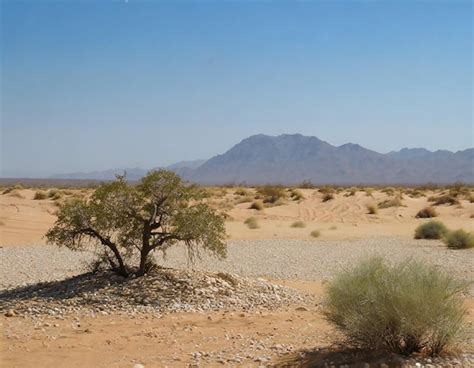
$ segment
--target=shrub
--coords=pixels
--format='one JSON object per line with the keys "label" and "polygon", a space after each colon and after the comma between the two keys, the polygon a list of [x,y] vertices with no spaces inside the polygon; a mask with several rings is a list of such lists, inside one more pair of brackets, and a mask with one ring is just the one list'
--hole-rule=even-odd
{"label": "shrub", "polygon": [[378,206],[381,210],[382,209],[393,207],[398,207],[402,206],[401,196],[397,196],[393,198],[379,203]]}
{"label": "shrub", "polygon": [[321,235],[320,231],[316,230],[314,230],[310,233],[311,237],[316,238],[317,238]]}
{"label": "shrub", "polygon": [[257,193],[263,197],[263,198],[264,203],[275,203],[277,200],[281,199],[285,199],[286,197],[285,189],[281,186],[276,186],[267,185],[260,187],[257,189]]}
{"label": "shrub", "polygon": [[323,195],[322,202],[326,202],[335,198],[334,194],[328,192]]}
{"label": "shrub", "polygon": [[247,218],[244,222],[248,227],[250,229],[255,229],[259,228],[258,222],[256,218],[254,217],[249,217],[251,218]]}
{"label": "shrub", "polygon": [[256,201],[255,201],[250,205],[249,209],[254,209],[260,211],[264,209],[264,205],[262,201],[258,200]]}
{"label": "shrub", "polygon": [[468,198],[467,198],[470,203],[474,203],[474,194],[470,194]]}
{"label": "shrub", "polygon": [[370,204],[368,205],[367,206],[368,214],[377,214],[378,212],[378,208],[377,204]]}
{"label": "shrub", "polygon": [[300,190],[296,189],[291,189],[290,192],[290,196],[293,200],[298,201],[304,199],[304,195],[303,194]]}
{"label": "shrub", "polygon": [[95,244],[100,253],[98,259],[113,271],[125,277],[130,275],[143,276],[154,266],[150,255],[155,251],[165,251],[171,246],[179,242],[186,246],[191,262],[197,254],[200,247],[219,257],[225,257],[226,251],[224,219],[214,210],[202,201],[204,195],[198,187],[185,184],[175,173],[166,170],[150,171],[137,185],[131,185],[125,181],[125,177],[120,176],[114,181],[100,185],[89,199],[72,199],[60,204],[56,222],[46,235],[48,242],[76,250],[82,249]]}
{"label": "shrub", "polygon": [[239,188],[235,191],[235,195],[244,196],[249,196],[251,194],[250,191],[244,188]]}
{"label": "shrub", "polygon": [[474,234],[467,232],[462,229],[458,229],[460,230],[451,231],[447,233],[443,239],[443,241],[447,246],[448,248],[455,249],[466,249],[474,247]]}
{"label": "shrub", "polygon": [[328,286],[325,314],[328,320],[332,323],[348,337],[350,343],[358,347],[374,350],[387,349],[398,354],[408,355],[415,352],[421,352],[433,355],[438,354],[455,341],[461,332],[464,312],[462,294],[467,291],[468,285],[451,277],[437,268],[420,262],[406,261],[396,265],[387,265],[381,258],[372,258],[361,263],[352,269],[340,273]]}
{"label": "shrub", "polygon": [[306,224],[302,221],[295,221],[297,222],[293,222],[291,225],[292,228],[305,228],[306,226]]}
{"label": "shrub", "polygon": [[335,192],[335,188],[332,186],[327,185],[322,187],[318,190],[318,191],[323,194],[326,194],[331,193],[331,194]]}
{"label": "shrub", "polygon": [[447,204],[451,205],[460,204],[459,200],[454,196],[449,194],[445,194],[438,197],[430,198],[434,201],[434,205],[442,205]]}
{"label": "shrub", "polygon": [[37,191],[37,193],[36,191],[33,199],[36,200],[43,200],[47,198],[47,194],[46,193],[41,191]]}
{"label": "shrub", "polygon": [[438,214],[434,208],[430,206],[429,206],[422,209],[416,214],[416,218],[430,218],[437,217],[438,215]]}
{"label": "shrub", "polygon": [[371,188],[365,188],[364,191],[367,194],[365,195],[369,197],[373,196],[373,189]]}
{"label": "shrub", "polygon": [[357,191],[355,188],[350,188],[346,194],[344,195],[347,197],[351,196],[355,196],[355,195]]}
{"label": "shrub", "polygon": [[418,226],[415,231],[415,239],[439,239],[443,237],[448,231],[445,225],[438,221],[432,220]]}
{"label": "shrub", "polygon": [[4,191],[3,189],[2,195],[8,194],[9,193],[13,191],[14,189],[14,187],[10,187],[6,188]]}

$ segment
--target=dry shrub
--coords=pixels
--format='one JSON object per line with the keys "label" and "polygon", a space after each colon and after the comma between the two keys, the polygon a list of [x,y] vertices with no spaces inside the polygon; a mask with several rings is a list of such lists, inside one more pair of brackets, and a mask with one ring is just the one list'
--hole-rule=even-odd
{"label": "dry shrub", "polygon": [[444,242],[448,248],[455,249],[465,249],[474,248],[474,234],[467,232],[462,229],[457,230],[448,232],[443,239],[443,243]]}
{"label": "dry shrub", "polygon": [[416,218],[430,218],[437,217],[438,215],[438,214],[434,208],[430,206],[429,206],[422,209],[416,214]]}
{"label": "dry shrub", "polygon": [[310,233],[311,237],[316,238],[318,238],[321,234],[319,230],[314,230]]}
{"label": "dry shrub", "polygon": [[414,239],[441,239],[448,231],[447,227],[443,223],[439,221],[432,220],[418,226],[415,230],[415,234]]}
{"label": "dry shrub", "polygon": [[295,221],[297,222],[293,222],[291,225],[292,228],[305,228],[306,226],[306,224],[302,221]]}
{"label": "dry shrub", "polygon": [[434,202],[434,205],[442,205],[446,204],[451,205],[456,205],[460,204],[459,200],[454,196],[450,194],[446,194],[436,197],[431,197],[427,200]]}
{"label": "dry shrub", "polygon": [[255,229],[259,228],[258,222],[256,218],[254,217],[248,217],[244,222],[248,227],[250,229]]}
{"label": "dry shrub", "polygon": [[329,192],[324,194],[323,193],[322,202],[326,202],[335,198],[334,194],[331,192],[330,194]]}
{"label": "dry shrub", "polygon": [[403,205],[401,198],[401,196],[396,196],[396,197],[380,202],[378,205],[379,208],[382,209],[393,207],[399,207]]}
{"label": "dry shrub", "polygon": [[368,211],[368,214],[370,214],[374,215],[378,213],[378,208],[377,204],[368,204],[366,207]]}
{"label": "dry shrub", "polygon": [[8,192],[9,196],[18,198],[22,199],[25,197],[21,194],[20,190],[14,189],[13,190]]}
{"label": "dry shrub", "polygon": [[298,201],[304,199],[304,195],[303,194],[300,190],[296,189],[292,188],[294,189],[290,189],[290,196],[293,200]]}
{"label": "dry shrub", "polygon": [[284,187],[280,186],[264,185],[266,186],[259,187],[257,190],[257,194],[258,194],[263,198],[263,202],[266,203],[275,203],[277,200],[286,198],[286,193]]}
{"label": "dry shrub", "polygon": [[47,193],[46,193],[42,191],[37,191],[37,193],[36,191],[33,199],[36,200],[43,200],[47,198]]}
{"label": "dry shrub", "polygon": [[253,201],[253,197],[249,196],[245,196],[238,198],[235,202],[236,204],[247,203],[251,202]]}
{"label": "dry shrub", "polygon": [[258,201],[254,201],[250,206],[249,209],[254,209],[260,211],[264,209],[264,207],[265,207],[263,202],[259,200],[256,200]]}
{"label": "dry shrub", "polygon": [[298,188],[305,189],[315,189],[316,187],[316,185],[312,183],[312,182],[308,180],[304,180],[303,182],[298,185]]}
{"label": "dry shrub", "polygon": [[328,286],[325,314],[328,320],[347,336],[349,342],[355,346],[371,350],[388,350],[398,354],[409,355],[413,353],[423,353],[436,356],[455,343],[462,330],[463,317],[465,312],[463,305],[463,295],[468,289],[468,283],[454,279],[451,275],[440,271],[437,267],[414,261],[405,261],[395,265],[389,265],[380,258],[372,258],[362,262],[351,270],[342,271]]}

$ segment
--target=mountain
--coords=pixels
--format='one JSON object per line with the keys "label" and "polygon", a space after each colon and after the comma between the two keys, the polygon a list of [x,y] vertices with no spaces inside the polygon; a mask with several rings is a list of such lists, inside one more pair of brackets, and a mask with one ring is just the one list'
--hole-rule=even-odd
{"label": "mountain", "polygon": [[[320,184],[418,184],[430,182],[441,183],[448,183],[459,181],[474,183],[474,148],[453,152],[444,150],[430,151],[423,148],[405,148],[399,151],[383,154],[365,148],[357,144],[349,143],[339,146],[334,146],[315,137],[304,136],[300,134],[273,136],[258,134],[245,139],[222,154],[208,160],[184,161],[166,167],[180,174],[184,179],[203,184],[218,184],[237,183],[258,184],[272,183],[295,184],[307,180]],[[118,170],[109,170],[104,172],[69,174],[60,177],[112,179]],[[146,174],[146,169],[127,169],[127,176],[132,180]],[[123,173],[122,169],[117,173]]]}
{"label": "mountain", "polygon": [[445,183],[457,181],[474,182],[474,149],[469,149],[457,152],[443,151],[430,152],[424,149],[405,149],[387,154],[382,154],[351,143],[336,147],[315,137],[309,137],[296,134],[276,136],[256,135],[245,139],[223,154],[210,158],[185,179],[205,184],[245,183],[250,184],[278,183],[293,184],[306,180],[322,184],[356,184],[360,183],[373,184],[413,184],[431,182]]}

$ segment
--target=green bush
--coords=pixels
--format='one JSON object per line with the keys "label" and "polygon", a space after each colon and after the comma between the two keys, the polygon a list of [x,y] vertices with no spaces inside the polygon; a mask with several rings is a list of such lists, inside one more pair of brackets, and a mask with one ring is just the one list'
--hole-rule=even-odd
{"label": "green bush", "polygon": [[467,284],[457,280],[435,267],[420,262],[406,261],[396,265],[387,265],[381,258],[372,258],[361,263],[351,270],[347,270],[338,275],[328,286],[325,314],[328,319],[332,323],[348,337],[349,342],[358,347],[375,350],[387,349],[398,354],[408,355],[415,352],[420,352],[433,355],[438,354],[455,342],[461,332],[464,312],[462,294],[467,291]]}
{"label": "green bush", "polygon": [[443,237],[448,231],[445,225],[441,222],[432,220],[418,226],[415,231],[415,239],[439,239]]}
{"label": "green bush", "polygon": [[249,209],[254,209],[260,211],[264,209],[264,205],[262,201],[258,200],[259,201],[255,201],[250,205]]}
{"label": "green bush", "polygon": [[258,222],[256,218],[254,217],[249,217],[251,218],[247,218],[244,222],[248,227],[250,229],[255,229],[259,228]]}
{"label": "green bush", "polygon": [[293,222],[291,225],[292,228],[305,228],[306,226],[306,224],[302,221],[295,221],[297,222]]}
{"label": "green bush", "polygon": [[47,198],[48,197],[46,193],[41,191],[37,191],[37,193],[36,191],[33,199],[36,200],[43,200]]}
{"label": "green bush", "polygon": [[317,238],[321,235],[320,231],[316,230],[313,230],[310,234],[313,238]]}
{"label": "green bush", "polygon": [[451,231],[447,233],[443,239],[444,243],[446,244],[448,248],[455,249],[463,249],[474,248],[474,234],[467,232],[462,229],[458,229],[460,230]]}
{"label": "green bush", "polygon": [[434,208],[430,206],[429,206],[422,209],[416,214],[416,218],[430,218],[437,217],[438,215],[438,214]]}

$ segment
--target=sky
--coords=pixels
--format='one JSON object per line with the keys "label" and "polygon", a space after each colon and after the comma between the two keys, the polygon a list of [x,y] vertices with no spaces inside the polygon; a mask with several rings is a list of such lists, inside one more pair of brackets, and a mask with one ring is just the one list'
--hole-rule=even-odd
{"label": "sky", "polygon": [[473,3],[469,1],[257,1],[71,1],[1,1],[1,175],[8,177],[43,177],[59,173],[131,167],[151,168],[184,160],[205,159],[224,152],[248,136],[261,133],[272,135],[295,133],[314,136],[335,145],[353,142],[382,153],[407,147],[424,147],[430,149],[462,150],[473,146]]}

